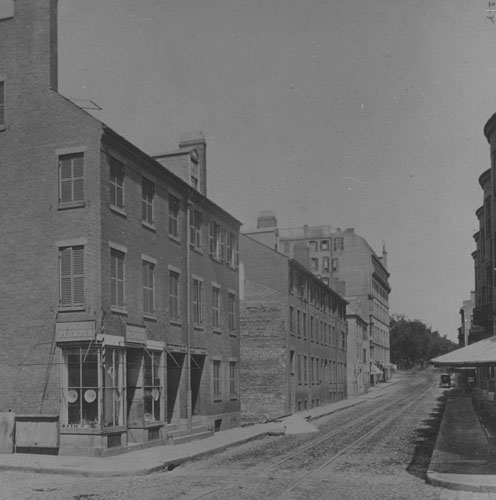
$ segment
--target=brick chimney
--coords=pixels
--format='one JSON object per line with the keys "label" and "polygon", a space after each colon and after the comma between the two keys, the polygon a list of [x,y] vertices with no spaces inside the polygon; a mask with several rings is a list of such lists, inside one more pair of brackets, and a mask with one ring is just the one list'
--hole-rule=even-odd
{"label": "brick chimney", "polygon": [[207,196],[206,159],[206,140],[202,131],[182,133],[180,137],[179,148],[192,150],[191,165],[191,171],[192,183],[197,182],[197,186],[196,189],[204,195]]}
{"label": "brick chimney", "polygon": [[1,0],[0,5],[0,73],[5,79],[5,86],[8,90],[10,85],[41,90],[50,89],[57,90],[58,86],[57,18],[57,0]]}

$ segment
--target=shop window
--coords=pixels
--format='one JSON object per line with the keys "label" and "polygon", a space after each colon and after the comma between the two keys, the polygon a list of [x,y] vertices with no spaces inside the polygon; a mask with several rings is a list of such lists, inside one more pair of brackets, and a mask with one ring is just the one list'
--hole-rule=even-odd
{"label": "shop window", "polygon": [[144,357],[144,418],[145,422],[154,422],[161,421],[161,394],[162,390],[160,372],[160,353],[154,352],[145,352]]}
{"label": "shop window", "polygon": [[66,419],[67,427],[75,427],[94,428],[100,426],[99,412],[98,361],[98,353],[96,348],[78,347],[65,351],[65,359],[67,371],[66,377],[67,383],[64,392],[64,400],[66,404]]}
{"label": "shop window", "polygon": [[113,348],[105,347],[102,353],[102,364],[104,369],[103,382],[104,380],[103,399],[103,427],[121,426],[124,425],[124,394],[123,371],[123,364],[124,352]]}

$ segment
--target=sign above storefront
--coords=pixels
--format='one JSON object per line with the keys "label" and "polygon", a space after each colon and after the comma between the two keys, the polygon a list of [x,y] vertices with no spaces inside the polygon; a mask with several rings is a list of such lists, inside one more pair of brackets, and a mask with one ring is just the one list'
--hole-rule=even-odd
{"label": "sign above storefront", "polygon": [[126,327],[126,341],[135,343],[144,344],[147,342],[147,336],[145,327],[138,326],[134,325],[129,325],[129,323]]}
{"label": "sign above storefront", "polygon": [[82,322],[76,322],[56,323],[56,342],[79,341],[95,340],[95,321],[84,321]]}

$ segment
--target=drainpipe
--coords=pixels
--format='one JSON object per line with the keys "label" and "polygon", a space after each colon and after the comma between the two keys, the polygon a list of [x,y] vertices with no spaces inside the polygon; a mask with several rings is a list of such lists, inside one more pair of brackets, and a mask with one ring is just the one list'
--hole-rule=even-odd
{"label": "drainpipe", "polygon": [[191,330],[192,326],[191,315],[191,308],[190,304],[191,298],[191,280],[190,257],[190,250],[191,238],[190,231],[191,211],[192,203],[191,198],[192,193],[189,189],[188,192],[186,202],[186,330],[187,337],[186,340],[187,347],[186,360],[186,378],[187,382],[186,397],[187,426],[186,428],[187,434],[192,434],[192,400],[191,377]]}

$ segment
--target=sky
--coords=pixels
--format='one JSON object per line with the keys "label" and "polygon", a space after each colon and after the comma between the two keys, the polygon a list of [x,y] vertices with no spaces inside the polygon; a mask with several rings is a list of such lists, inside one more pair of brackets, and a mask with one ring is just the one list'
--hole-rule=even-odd
{"label": "sky", "polygon": [[254,228],[259,210],[275,210],[279,226],[328,225],[341,229],[353,227],[379,254],[385,241],[391,282],[390,312],[417,319],[455,341],[462,303],[474,288],[473,237],[479,226],[474,212],[483,202],[478,178],[489,166],[489,149],[482,127],[496,110],[496,22],[488,18],[489,1],[443,0],[100,0],[59,0],[59,91],[68,98],[93,100],[103,109],[94,115],[150,155],[176,149],[182,132],[203,131],[207,142],[207,196],[242,221],[244,229]]}

